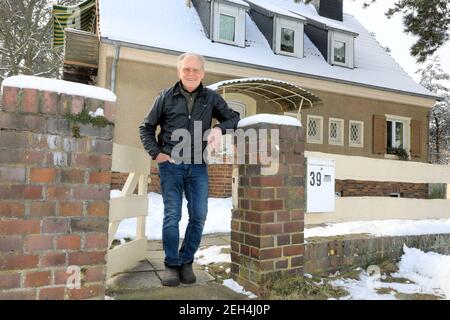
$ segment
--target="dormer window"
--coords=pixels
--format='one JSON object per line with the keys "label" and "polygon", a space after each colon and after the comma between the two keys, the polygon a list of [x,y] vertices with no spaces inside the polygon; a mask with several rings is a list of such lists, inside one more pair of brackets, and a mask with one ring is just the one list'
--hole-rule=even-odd
{"label": "dormer window", "polygon": [[352,35],[338,32],[336,31],[329,32],[331,45],[329,50],[330,54],[330,64],[335,65],[342,66],[350,68],[354,68],[354,38]]}
{"label": "dormer window", "polygon": [[288,19],[281,17],[276,17],[276,34],[275,49],[275,53],[285,55],[293,56],[301,58],[303,57],[303,23],[301,22]]}
{"label": "dormer window", "polygon": [[235,41],[235,22],[236,18],[233,16],[222,14],[220,14],[219,38],[221,40],[223,40],[233,42]]}
{"label": "dormer window", "polygon": [[245,47],[245,23],[246,7],[238,5],[235,1],[215,1],[213,5],[213,24],[212,41],[219,42],[244,47]]}
{"label": "dormer window", "polygon": [[290,53],[294,53],[295,44],[294,39],[295,41],[294,33],[295,35],[295,31],[287,28],[281,28],[281,39],[280,43],[281,47],[281,51]]}

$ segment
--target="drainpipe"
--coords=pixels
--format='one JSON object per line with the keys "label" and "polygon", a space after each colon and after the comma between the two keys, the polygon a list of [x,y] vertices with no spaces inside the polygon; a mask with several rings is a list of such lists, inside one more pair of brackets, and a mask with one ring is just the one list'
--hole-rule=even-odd
{"label": "drainpipe", "polygon": [[213,40],[214,38],[214,22],[213,24],[214,18],[214,4],[215,6],[214,0],[211,0],[210,20],[210,30],[209,39],[214,42]]}
{"label": "drainpipe", "polygon": [[112,93],[116,93],[116,82],[117,66],[120,55],[120,53],[121,45],[115,45],[115,55],[112,66],[111,73],[111,85],[110,85]]}

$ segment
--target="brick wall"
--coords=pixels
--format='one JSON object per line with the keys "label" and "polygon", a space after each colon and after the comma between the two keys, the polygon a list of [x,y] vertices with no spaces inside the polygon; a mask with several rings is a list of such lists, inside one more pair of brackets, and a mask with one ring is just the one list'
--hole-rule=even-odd
{"label": "brick wall", "polygon": [[304,190],[304,136],[302,127],[272,125],[264,123],[245,127],[259,129],[274,129],[279,131],[280,168],[275,175],[261,176],[261,165],[239,164],[238,201],[238,206],[232,210],[231,235],[231,273],[234,279],[246,288],[260,294],[264,294],[264,285],[271,277],[281,275],[285,273],[303,275],[304,234],[303,236],[305,203]]}
{"label": "brick wall", "polygon": [[345,197],[382,196],[389,197],[391,193],[400,193],[402,198],[428,199],[428,184],[412,183],[385,182],[373,181],[351,180],[336,180],[336,192],[341,192],[341,196]]}
{"label": "brick wall", "polygon": [[[232,196],[232,173],[233,165],[229,164],[212,164],[208,165],[209,185],[209,197],[220,198],[228,198]],[[150,181],[148,185],[148,192],[155,192],[161,194],[160,186],[160,182],[158,174],[158,168],[152,166],[149,179]],[[111,188],[114,189],[121,190],[129,174],[114,172],[112,173]]]}
{"label": "brick wall", "polygon": [[[4,87],[3,104],[0,114],[0,299],[70,299],[103,298],[105,289],[106,262],[105,257],[107,250],[113,124],[102,128],[84,124],[80,128],[81,138],[73,138],[70,124],[64,115],[68,113],[79,113],[84,107],[94,111],[99,107],[104,108],[108,120],[113,120],[114,104],[93,99],[30,89],[20,89],[12,87]],[[81,288],[69,289],[65,282],[72,273],[66,273],[69,266],[78,266],[81,273]]]}
{"label": "brick wall", "polygon": [[385,260],[398,261],[403,254],[403,245],[405,244],[409,247],[417,248],[426,252],[431,251],[446,255],[450,254],[450,234],[437,234],[421,235],[399,236],[389,236],[379,237],[368,235],[357,234],[353,235],[348,235],[332,237],[322,237],[308,238],[308,242],[305,247],[305,259],[304,272],[312,274],[323,275],[338,271],[343,272],[353,270],[358,267],[366,268],[370,265],[375,265]]}

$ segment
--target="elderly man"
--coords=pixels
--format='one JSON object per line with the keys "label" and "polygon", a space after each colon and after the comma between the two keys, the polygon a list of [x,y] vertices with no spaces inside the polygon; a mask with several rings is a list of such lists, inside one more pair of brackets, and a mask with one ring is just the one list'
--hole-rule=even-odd
{"label": "elderly man", "polygon": [[[239,114],[231,109],[220,95],[201,84],[205,74],[203,57],[193,53],[185,53],[178,57],[177,69],[179,80],[174,86],[163,91],[156,99],[149,113],[139,127],[141,139],[145,149],[158,164],[161,189],[164,205],[164,215],[162,236],[165,255],[165,270],[162,280],[162,284],[168,286],[176,286],[181,283],[190,284],[195,282],[196,278],[192,268],[195,253],[198,249],[200,243],[208,209],[208,170],[202,153],[209,143],[214,149],[219,147],[222,134],[228,129],[236,129],[239,120]],[[173,132],[178,129],[184,129],[189,138],[189,147],[183,149],[182,161],[175,161],[178,139],[173,139]],[[181,218],[183,191],[186,197],[189,219],[182,245],[179,250],[179,222]],[[203,134],[211,128],[212,118],[218,119],[219,124],[215,126],[207,137],[207,141],[203,141]],[[158,125],[162,128],[156,140],[155,133]]]}

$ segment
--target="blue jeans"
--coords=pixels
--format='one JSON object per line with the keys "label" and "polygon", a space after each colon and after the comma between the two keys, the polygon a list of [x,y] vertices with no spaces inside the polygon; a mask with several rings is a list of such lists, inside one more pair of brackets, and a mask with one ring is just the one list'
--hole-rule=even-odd
{"label": "blue jeans", "polygon": [[[167,161],[162,163],[158,164],[159,169],[160,183],[164,206],[164,214],[162,236],[165,258],[164,262],[166,266],[179,266],[185,264],[192,263],[196,252],[200,244],[203,230],[206,219],[208,206],[208,173],[206,164],[175,164]],[[189,220],[181,248],[178,251],[179,243],[179,224],[182,214],[182,208],[183,190],[186,196]]]}

